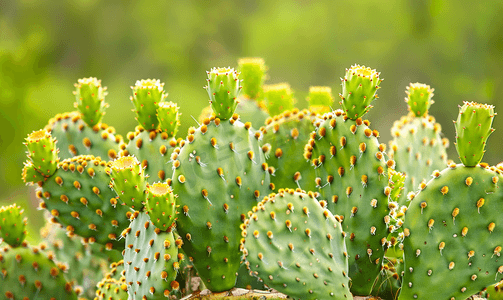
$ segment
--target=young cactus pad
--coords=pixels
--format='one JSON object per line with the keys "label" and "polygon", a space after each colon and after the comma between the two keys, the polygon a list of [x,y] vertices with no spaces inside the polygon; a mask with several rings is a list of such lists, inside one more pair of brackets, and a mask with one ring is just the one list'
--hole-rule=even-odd
{"label": "young cactus pad", "polygon": [[332,93],[332,88],[325,86],[311,86],[309,89],[309,94],[307,100],[309,103],[309,109],[317,114],[321,114],[331,112],[334,100]]}
{"label": "young cactus pad", "polygon": [[434,102],[432,99],[434,89],[428,85],[419,83],[410,83],[410,85],[406,87],[406,92],[407,96],[405,99],[409,106],[409,111],[417,117],[422,117],[427,115],[430,107]]}
{"label": "young cactus pad", "polygon": [[0,238],[12,247],[18,247],[23,242],[25,238],[27,233],[26,229],[26,219],[22,215],[24,211],[21,207],[16,205],[17,204],[13,204],[9,206],[4,206],[0,207]]}
{"label": "young cactus pad", "polygon": [[109,249],[115,248],[121,251],[125,244],[118,239],[122,230],[129,225],[127,214],[130,213],[130,208],[117,200],[115,192],[109,187],[110,178],[105,170],[110,166],[105,162],[92,156],[79,156],[60,162],[58,170],[53,176],[46,181],[37,195],[44,201],[41,206],[47,209],[58,222],[65,226],[67,230],[83,237],[91,242],[95,242],[105,245]]}
{"label": "young cactus pad", "polygon": [[266,105],[270,116],[278,115],[283,112],[294,108],[294,102],[293,93],[289,84],[287,83],[279,83],[281,84],[265,85],[264,88],[264,96]]}
{"label": "young cactus pad", "polygon": [[342,106],[344,111],[350,119],[355,120],[361,117],[366,113],[367,113],[372,106],[370,105],[373,100],[378,98],[376,92],[382,80],[379,77],[380,73],[376,72],[376,70],[368,67],[358,65],[354,65],[350,69],[346,69],[346,73],[343,79],[341,77],[342,85],[342,94],[339,95],[342,101],[340,103]]}
{"label": "young cactus pad", "polygon": [[73,92],[76,97],[76,101],[74,105],[80,112],[85,123],[90,127],[92,127],[100,122],[105,113],[104,111],[107,106],[103,98],[107,95],[106,88],[102,86],[101,81],[93,77],[80,79],[74,85],[77,90]]}
{"label": "young cactus pad", "polygon": [[239,70],[242,80],[243,92],[244,96],[250,99],[257,99],[262,90],[262,86],[265,80],[267,67],[265,65],[265,61],[261,58],[242,58],[238,60]]}
{"label": "young cactus pad", "polygon": [[65,280],[63,270],[59,269],[53,260],[54,255],[37,247],[32,247],[23,242],[21,247],[11,249],[2,247],[0,250],[0,268],[2,275],[0,278],[0,295],[1,299],[63,299],[76,300],[77,296],[73,290],[72,285]]}
{"label": "young cactus pad", "polygon": [[58,156],[58,150],[56,146],[56,141],[51,135],[51,134],[44,129],[31,133],[26,139],[25,144],[28,150],[27,154],[29,159],[34,167],[36,171],[37,171],[44,176],[47,177],[51,176],[57,169]]}
{"label": "young cactus pad", "polygon": [[238,103],[237,99],[241,91],[242,87],[238,78],[239,73],[232,68],[214,68],[207,72],[208,78],[208,83],[205,87],[210,98],[210,104],[216,116],[222,120],[226,120],[232,117]]}
{"label": "young cactus pad", "polygon": [[149,216],[144,213],[136,212],[131,217],[132,221],[129,227],[123,231],[122,235],[125,239],[126,246],[123,253],[125,265],[125,275],[128,288],[129,299],[164,299],[169,295],[171,288],[171,283],[176,277],[179,267],[179,260],[183,259],[183,255],[179,257],[177,248],[180,243],[175,242],[172,231],[164,232],[154,226],[150,220]]}
{"label": "young cactus pad", "polygon": [[146,199],[147,211],[154,225],[158,228],[163,231],[170,231],[172,227],[175,220],[175,197],[169,185],[165,183],[155,183],[149,186],[146,191],[147,192]]}
{"label": "young cactus pad", "polygon": [[242,244],[244,253],[252,275],[257,277],[267,286],[275,289],[295,299],[352,299],[349,287],[347,256],[343,232],[340,224],[332,214],[324,208],[326,201],[319,203],[312,192],[306,194],[300,190],[296,191],[292,189],[280,189],[277,195],[273,194],[267,197],[248,213],[249,219],[244,220],[248,227],[242,231],[245,239]]}
{"label": "young cactus pad", "polygon": [[198,129],[190,128],[186,140],[181,142],[181,149],[172,155],[174,171],[172,182],[174,193],[178,195],[177,202],[178,217],[177,230],[184,242],[183,250],[194,259],[194,264],[206,287],[213,291],[225,291],[234,287],[236,280],[236,273],[240,267],[241,255],[239,248],[241,233],[240,225],[245,213],[253,207],[261,197],[268,194],[275,186],[269,183],[269,169],[257,141],[261,136],[260,132],[253,133],[250,123],[243,124],[237,120],[239,116],[235,115],[230,120],[206,119]]}
{"label": "young cactus pad", "polygon": [[111,162],[110,167],[107,171],[110,175],[111,180],[110,185],[114,190],[122,202],[136,210],[140,210],[143,208],[145,200],[145,191],[147,187],[144,171],[136,157],[132,156],[123,156]]}
{"label": "young cactus pad", "polygon": [[[503,262],[500,257],[503,243],[501,199],[503,199],[503,191],[499,186],[503,178],[499,169],[482,166],[473,168],[453,164],[441,172],[434,172],[434,177],[412,201],[406,213],[404,249],[405,255],[405,273],[399,299],[464,299],[503,278]],[[445,280],[448,278],[455,278],[455,280]]]}
{"label": "young cactus pad", "polygon": [[180,124],[180,117],[181,113],[179,113],[179,108],[176,103],[171,102],[160,102],[157,111],[157,117],[160,124],[160,128],[162,131],[167,133],[169,137],[174,137],[178,131],[178,128]]}
{"label": "young cactus pad", "polygon": [[489,135],[495,130],[491,127],[495,115],[494,110],[494,106],[485,104],[481,104],[473,102],[464,102],[464,105],[460,109],[457,121],[455,121],[456,135],[456,143],[455,143],[461,162],[468,167],[474,167],[481,161],[485,151],[485,145]]}
{"label": "young cactus pad", "polygon": [[164,83],[159,82],[161,80],[151,79],[141,80],[136,81],[135,86],[130,88],[133,90],[133,96],[130,98],[135,107],[136,119],[145,130],[153,130],[157,129],[159,122],[157,116],[157,110],[160,103],[167,97],[167,93],[164,92]]}
{"label": "young cactus pad", "polygon": [[347,235],[346,245],[349,253],[349,275],[352,279],[351,291],[355,295],[368,295],[380,270],[386,244],[389,223],[388,208],[388,196],[385,191],[388,186],[386,173],[387,166],[394,167],[394,161],[387,162],[384,157],[385,145],[378,142],[379,132],[369,129],[370,121],[358,119],[354,121],[350,119],[340,110],[325,114],[314,122],[316,129],[305,147],[304,158],[310,159],[317,172],[315,182],[321,194],[321,199],[325,199],[329,202],[327,208],[335,215],[339,215],[344,219],[342,226]]}

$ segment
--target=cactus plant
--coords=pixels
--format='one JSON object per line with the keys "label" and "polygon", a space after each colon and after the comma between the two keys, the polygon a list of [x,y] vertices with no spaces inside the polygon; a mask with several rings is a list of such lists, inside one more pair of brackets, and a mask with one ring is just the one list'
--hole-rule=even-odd
{"label": "cactus plant", "polygon": [[[415,197],[406,213],[405,227],[406,237],[404,242],[405,260],[405,272],[400,299],[463,298],[470,296],[485,287],[501,279],[503,272],[503,265],[499,259],[503,241],[499,238],[501,234],[498,222],[501,218],[500,202],[503,197],[503,193],[499,187],[499,183],[503,178],[500,169],[481,163],[473,167],[473,162],[481,160],[485,143],[473,143],[473,139],[461,133],[470,133],[484,127],[489,132],[494,115],[493,106],[466,103],[461,109],[456,125],[458,132],[457,148],[462,161],[467,165],[451,163],[445,170],[432,172],[433,177]],[[456,281],[446,284],[441,279],[455,276]],[[478,139],[482,136],[478,133]]]}
{"label": "cactus plant", "polygon": [[335,215],[340,215],[344,220],[342,228],[348,234],[347,247],[349,256],[349,275],[352,279],[351,291],[355,295],[368,295],[375,279],[379,273],[385,249],[389,223],[388,192],[387,167],[395,167],[392,160],[386,161],[384,153],[386,146],[378,142],[379,131],[369,129],[370,121],[360,119],[370,107],[369,100],[376,97],[375,92],[380,82],[379,75],[375,70],[358,66],[350,67],[342,81],[343,91],[341,95],[343,108],[348,112],[337,110],[326,114],[314,122],[316,131],[305,146],[305,158],[311,160],[313,166],[317,171],[315,182],[323,199],[328,200],[328,209]]}
{"label": "cactus plant", "polygon": [[239,227],[245,212],[258,202],[260,196],[266,195],[273,186],[269,184],[269,170],[257,140],[261,138],[260,132],[252,133],[250,123],[243,124],[239,121],[239,117],[233,110],[236,106],[235,102],[241,89],[239,83],[238,74],[234,69],[222,68],[215,68],[208,72],[208,82],[207,89],[215,116],[210,119],[206,119],[198,129],[190,128],[186,140],[182,141],[179,153],[175,150],[173,166],[175,170],[172,179],[173,190],[178,196],[178,224],[177,229],[183,240],[183,248],[187,255],[193,258],[193,262],[205,284],[211,291],[223,291],[231,289],[235,284],[241,258],[239,247],[241,232]]}
{"label": "cactus plant", "polygon": [[25,238],[27,233],[26,228],[26,224],[27,220],[22,215],[24,211],[19,205],[18,207],[15,203],[11,205],[6,207],[0,207],[0,236],[5,242],[13,247],[17,247],[21,245]]}
{"label": "cactus plant", "polygon": [[447,165],[447,156],[446,149],[449,145],[448,138],[442,138],[441,128],[440,124],[435,122],[435,118],[428,114],[428,109],[433,102],[433,89],[428,85],[417,83],[411,83],[407,88],[407,98],[404,100],[408,103],[410,113],[399,120],[395,122],[391,130],[393,139],[390,143],[390,156],[396,161],[396,169],[401,171],[407,174],[403,195],[399,200],[399,204],[408,206],[413,195],[409,194],[411,192],[418,192],[420,183],[425,183],[431,179],[430,175],[435,170],[443,170]]}

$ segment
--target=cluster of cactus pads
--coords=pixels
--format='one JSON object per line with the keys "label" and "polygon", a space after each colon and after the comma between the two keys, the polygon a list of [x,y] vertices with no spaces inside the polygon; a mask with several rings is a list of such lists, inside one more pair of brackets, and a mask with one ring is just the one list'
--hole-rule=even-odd
{"label": "cluster of cactus pads", "polygon": [[[382,80],[376,69],[355,65],[348,69],[341,80],[340,109],[334,109],[331,87],[310,87],[307,109],[297,109],[291,86],[285,83],[265,85],[267,67],[262,59],[248,58],[239,60],[239,68],[214,68],[207,72],[207,89],[210,106],[203,110],[196,127],[190,127],[185,137],[177,138],[180,115],[178,105],[168,101],[163,82],[150,79],[136,81],[131,97],[138,126],[123,138],[101,120],[104,114],[106,90],[96,78],[80,79],[75,85],[76,111],[57,115],[44,129],[30,133],[26,139],[27,156],[22,175],[24,182],[35,187],[41,210],[46,209],[48,222],[41,232],[47,242],[36,246],[27,245],[23,209],[14,204],[0,209],[0,236],[7,245],[0,248],[0,299],[179,299],[198,289],[206,288],[215,293],[240,288],[273,289],[296,299],[351,299],[356,296],[378,296],[384,299],[465,299],[478,293],[491,299],[501,297],[503,234],[501,230],[503,191],[498,188],[502,181],[503,165],[491,166],[481,162],[495,113],[491,105],[464,102],[456,122],[456,146],[461,164],[447,159],[448,140],[442,136],[441,127],[428,113],[434,91],[429,85],[414,83],[407,87],[406,98],[410,113],[395,122],[388,148],[365,115],[372,107]],[[191,284],[193,275],[201,280],[198,288]]]}

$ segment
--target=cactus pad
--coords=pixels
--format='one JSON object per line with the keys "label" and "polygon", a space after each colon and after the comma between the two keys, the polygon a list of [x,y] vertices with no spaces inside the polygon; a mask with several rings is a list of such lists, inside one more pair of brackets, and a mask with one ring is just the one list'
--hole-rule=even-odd
{"label": "cactus pad", "polygon": [[300,191],[280,189],[277,195],[273,194],[267,197],[248,213],[249,219],[245,220],[247,228],[243,230],[244,241],[242,245],[246,258],[253,275],[261,279],[268,287],[273,288],[295,299],[353,299],[349,289],[349,283],[346,247],[344,241],[344,235],[340,224],[330,212],[322,207],[326,204],[325,200],[319,204],[312,193],[307,194]]}
{"label": "cactus pad", "polygon": [[115,193],[108,185],[110,179],[106,172],[108,166],[106,162],[92,156],[78,156],[60,162],[58,171],[46,181],[38,195],[43,201],[43,207],[49,211],[58,222],[66,226],[67,230],[85,238],[90,242],[95,242],[106,245],[108,249],[116,248],[121,251],[124,246],[123,242],[118,241],[121,231],[129,225],[127,214],[131,212],[129,207],[117,201]]}
{"label": "cactus pad", "polygon": [[[480,165],[476,168],[453,164],[441,172],[434,172],[434,177],[414,199],[406,212],[404,249],[405,253],[405,272],[400,299],[464,299],[503,278],[503,262],[500,257],[503,244],[501,222],[502,218],[501,205],[503,191],[499,187],[503,178],[499,170]],[[457,278],[453,281],[446,282],[446,278]]]}
{"label": "cactus pad", "polygon": [[293,93],[289,84],[287,83],[279,83],[281,84],[264,85],[264,97],[268,112],[270,116],[274,116],[279,114],[287,110],[292,110],[294,107],[294,102]]}
{"label": "cactus pad", "polygon": [[316,191],[316,186],[314,181],[315,171],[311,166],[311,162],[303,157],[304,147],[315,128],[312,124],[315,118],[315,114],[307,110],[300,111],[296,108],[291,111],[287,111],[266,121],[266,126],[261,129],[263,133],[264,137],[262,141],[264,154],[269,165],[275,168],[271,181],[279,188],[300,188],[307,191]]}
{"label": "cactus pad", "polygon": [[173,192],[168,184],[164,183],[155,183],[147,188],[147,194],[146,199],[147,211],[151,219],[153,224],[158,228],[163,231],[171,231],[171,229],[175,220],[175,198]]}
{"label": "cactus pad", "polygon": [[151,79],[139,80],[135,83],[135,86],[130,88],[133,90],[133,96],[130,98],[135,107],[136,120],[145,130],[153,130],[157,129],[159,122],[157,116],[157,110],[161,102],[167,97],[167,93],[164,92],[164,83],[159,82],[161,80]]}
{"label": "cactus pad", "polygon": [[92,127],[100,122],[105,112],[104,111],[108,105],[105,103],[104,98],[107,94],[106,87],[102,87],[101,80],[97,80],[97,78],[90,77],[81,79],[75,84],[76,90],[74,94],[76,97],[75,107],[79,110],[85,123],[90,127]]}
{"label": "cactus pad", "polygon": [[20,247],[12,249],[7,247],[0,249],[0,271],[3,276],[0,276],[1,298],[10,300],[15,299],[78,299],[71,284],[66,281],[63,274],[63,270],[59,269],[53,261],[54,255],[37,247],[31,247],[24,243]]}
{"label": "cactus pad", "polygon": [[265,65],[265,61],[261,58],[242,58],[238,60],[238,62],[240,75],[242,79],[243,95],[248,99],[257,99],[260,95],[262,91],[262,86],[265,80],[267,67]]}
{"label": "cactus pad", "polygon": [[51,135],[51,134],[44,129],[31,133],[26,139],[26,143],[25,144],[28,150],[28,157],[36,171],[37,171],[44,176],[48,177],[54,173],[57,168],[58,156],[58,152],[55,139]]}
{"label": "cactus pad", "polygon": [[181,142],[182,147],[178,154],[175,149],[173,165],[174,169],[172,186],[177,197],[178,211],[178,222],[177,229],[183,239],[185,252],[194,259],[194,264],[205,284],[211,291],[222,291],[231,289],[235,284],[241,258],[239,246],[241,236],[240,223],[245,213],[255,205],[260,197],[266,195],[273,186],[269,181],[269,169],[259,147],[257,139],[261,137],[260,132],[252,133],[250,123],[243,124],[237,120],[239,116],[235,115],[230,120],[206,119],[199,129],[190,128],[187,140]]}
{"label": "cactus pad", "polygon": [[321,114],[331,112],[334,100],[332,93],[332,88],[325,86],[311,86],[309,89],[309,94],[307,100],[309,103],[309,109],[317,114]]}
{"label": "cactus pad", "polygon": [[115,129],[104,123],[97,124],[90,128],[82,119],[80,113],[76,112],[57,114],[54,118],[50,119],[48,125],[44,128],[58,141],[57,146],[59,150],[59,156],[61,160],[80,155],[92,155],[106,160],[111,159],[115,159],[119,150],[119,146],[123,138],[119,135],[115,135]]}
{"label": "cactus pad", "polygon": [[140,162],[133,156],[123,156],[111,162],[109,172],[111,179],[110,185],[115,191],[122,202],[136,210],[140,210],[143,208],[145,200],[145,191],[147,187],[147,183],[145,179],[143,168],[140,166]]}
{"label": "cactus pad", "polygon": [[236,108],[238,102],[237,100],[242,88],[240,84],[240,80],[238,79],[239,73],[232,68],[214,68],[207,72],[208,78],[208,83],[205,87],[209,96],[212,109],[216,116],[222,120],[226,120],[232,117]]}
{"label": "cactus pad", "polygon": [[147,214],[136,212],[131,217],[132,221],[130,225],[122,234],[125,238],[126,247],[123,253],[125,265],[125,275],[128,288],[129,299],[164,299],[169,295],[171,288],[171,283],[176,277],[179,267],[179,260],[184,257],[178,256],[177,246],[179,243],[175,242],[172,232],[163,232],[154,226]]}
{"label": "cactus pad", "polygon": [[342,94],[339,95],[342,101],[340,103],[342,106],[344,111],[350,119],[355,120],[363,116],[372,107],[371,102],[378,98],[376,92],[382,80],[379,77],[380,73],[376,72],[376,70],[364,66],[354,65],[350,69],[346,69],[346,73],[343,79],[341,77],[342,85]]}
{"label": "cactus pad", "polygon": [[316,131],[311,137],[305,148],[305,158],[310,159],[317,171],[316,184],[321,194],[321,199],[326,199],[328,203],[328,209],[335,215],[341,216],[344,220],[342,224],[343,230],[349,235],[346,244],[349,254],[349,275],[352,279],[351,292],[356,295],[368,295],[377,276],[381,265],[390,223],[388,201],[391,190],[388,186],[388,182],[386,174],[387,167],[394,167],[394,161],[386,162],[384,154],[386,148],[384,144],[379,144],[377,138],[380,134],[375,130],[370,130],[368,121],[359,119],[355,121],[351,120],[339,109],[315,121]]}
{"label": "cactus pad", "polygon": [[406,92],[407,96],[405,99],[409,106],[409,110],[414,116],[418,117],[422,117],[427,115],[430,107],[434,102],[431,98],[434,96],[433,91],[435,90],[428,85],[419,83],[410,83],[410,85],[406,87]]}
{"label": "cactus pad", "polygon": [[159,123],[160,128],[162,131],[167,133],[169,137],[175,137],[178,130],[178,126],[180,125],[180,117],[181,113],[179,113],[179,107],[175,103],[171,102],[163,102],[159,103],[157,111],[157,116]]}

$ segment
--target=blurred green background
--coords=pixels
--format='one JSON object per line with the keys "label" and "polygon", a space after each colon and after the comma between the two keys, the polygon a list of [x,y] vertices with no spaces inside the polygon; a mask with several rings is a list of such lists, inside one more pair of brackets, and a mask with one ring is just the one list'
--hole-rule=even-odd
{"label": "blurred green background", "polygon": [[[192,120],[209,101],[203,87],[206,77],[205,71],[215,66],[236,66],[238,57],[253,56],[263,57],[269,67],[269,83],[290,82],[300,107],[305,107],[308,88],[312,85],[330,85],[336,95],[340,92],[340,80],[346,67],[356,63],[376,68],[384,78],[375,107],[367,116],[381,133],[381,142],[388,143],[392,122],[408,112],[404,101],[406,85],[410,82],[424,82],[435,88],[435,103],[429,112],[441,123],[446,137],[451,141],[450,158],[458,162],[453,143],[455,132],[452,124],[463,101],[479,101],[496,105],[496,111],[503,111],[500,100],[503,93],[503,8],[501,1],[448,1],[432,0],[372,1],[168,1],[82,0],[62,1],[30,0],[0,1],[0,205],[12,202],[25,203],[29,216],[41,216],[31,188],[25,187],[21,180],[22,163],[25,159],[23,141],[27,134],[44,126],[50,117],[58,113],[73,110],[73,84],[78,78],[94,76],[100,78],[110,91],[106,100],[110,105],[103,121],[115,127],[119,133],[124,135],[136,126],[129,97],[136,79],[157,78],[165,82],[169,100],[177,102],[183,112],[181,134],[196,123]],[[503,160],[503,116],[495,118],[495,132],[489,140],[490,145],[484,160],[493,165]],[[31,217],[30,221],[32,234],[43,224],[42,218]]]}

